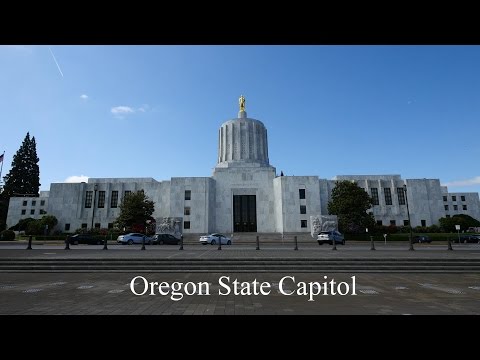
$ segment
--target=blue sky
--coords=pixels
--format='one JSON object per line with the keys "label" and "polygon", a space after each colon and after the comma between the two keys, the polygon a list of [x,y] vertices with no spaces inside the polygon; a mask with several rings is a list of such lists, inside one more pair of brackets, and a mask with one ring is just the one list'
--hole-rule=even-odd
{"label": "blue sky", "polygon": [[222,123],[237,116],[239,95],[245,95],[248,117],[262,120],[268,131],[270,164],[287,175],[313,175],[329,179],[336,175],[399,174],[404,178],[437,178],[452,191],[480,192],[480,46],[62,46],[0,46],[0,95],[2,110],[0,153],[5,151],[2,177],[8,173],[13,158],[27,132],[36,137],[40,171],[41,190],[48,190],[51,182],[63,182],[72,177],[152,177],[158,180],[189,176],[211,176],[217,157],[218,129]]}

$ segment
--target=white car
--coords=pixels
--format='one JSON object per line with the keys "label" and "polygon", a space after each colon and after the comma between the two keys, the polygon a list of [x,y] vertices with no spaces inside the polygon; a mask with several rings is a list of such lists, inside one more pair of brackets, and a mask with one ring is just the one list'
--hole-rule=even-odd
{"label": "white car", "polygon": [[334,240],[336,244],[340,244],[345,245],[345,242],[344,237],[340,232],[336,231],[321,231],[317,237],[317,240],[319,245],[323,245],[323,243],[327,243],[333,246],[333,242]]}
{"label": "white car", "polygon": [[204,235],[206,236],[201,236],[199,240],[203,245],[209,244],[214,245],[218,244],[220,240],[222,245],[231,245],[231,239],[223,234],[213,233],[214,234]]}
{"label": "white car", "polygon": [[117,241],[117,243],[126,244],[130,245],[133,244],[141,244],[143,243],[143,239],[145,236],[145,244],[146,244],[150,245],[152,240],[151,238],[144,235],[145,234],[137,233],[129,233],[127,234],[118,236]]}

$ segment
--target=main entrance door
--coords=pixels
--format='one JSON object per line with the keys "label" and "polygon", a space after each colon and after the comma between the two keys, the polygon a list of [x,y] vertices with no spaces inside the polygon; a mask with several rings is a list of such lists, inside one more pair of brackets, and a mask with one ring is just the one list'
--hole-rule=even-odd
{"label": "main entrance door", "polygon": [[233,208],[234,232],[257,232],[256,213],[256,195],[233,195]]}

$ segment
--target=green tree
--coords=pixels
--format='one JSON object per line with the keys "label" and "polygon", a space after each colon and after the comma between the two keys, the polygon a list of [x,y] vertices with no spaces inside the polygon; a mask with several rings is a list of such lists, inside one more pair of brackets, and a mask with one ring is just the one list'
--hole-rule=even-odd
{"label": "green tree", "polygon": [[31,138],[28,132],[20,148],[14,156],[13,159],[10,171],[4,178],[5,185],[4,188],[4,194],[9,197],[16,196],[39,196],[40,181],[39,174],[39,168],[38,164],[39,160],[37,156],[35,137]]}
{"label": "green tree", "polygon": [[361,233],[365,232],[365,228],[373,229],[375,225],[375,220],[373,215],[366,212],[372,207],[373,201],[366,191],[361,188],[354,182],[346,180],[341,181],[337,181],[335,187],[332,191],[332,197],[328,204],[328,210],[329,214],[338,216],[339,231],[347,233]]}
{"label": "green tree", "polygon": [[460,225],[461,231],[465,231],[470,227],[476,227],[480,226],[480,221],[468,215],[464,214],[458,214],[448,218],[444,217],[439,219],[440,226],[443,231],[448,232],[456,232],[455,225]]}
{"label": "green tree", "polygon": [[[40,224],[43,230],[47,229],[47,233],[50,233],[58,223],[58,221],[56,217],[52,215],[44,215],[40,220]],[[48,225],[48,229],[47,227]]]}
{"label": "green tree", "polygon": [[21,231],[25,231],[30,223],[36,221],[36,220],[30,217],[28,218],[22,219],[15,225],[9,228],[9,230]]}
{"label": "green tree", "polygon": [[147,220],[153,220],[152,215],[154,211],[154,202],[148,199],[143,190],[142,190],[125,195],[120,205],[120,213],[116,221],[116,226],[121,229],[125,228],[130,229],[139,227],[143,229]]}
{"label": "green tree", "polygon": [[10,171],[4,178],[4,186],[0,196],[0,230],[6,228],[6,221],[10,197],[15,196],[39,196],[40,181],[39,174],[39,168],[38,164],[39,160],[37,156],[35,136],[31,138],[28,132],[20,148],[14,156]]}

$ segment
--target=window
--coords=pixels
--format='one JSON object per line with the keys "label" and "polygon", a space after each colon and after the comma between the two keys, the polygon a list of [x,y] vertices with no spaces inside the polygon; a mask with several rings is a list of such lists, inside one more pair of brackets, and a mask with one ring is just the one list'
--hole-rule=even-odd
{"label": "window", "polygon": [[108,223],[108,229],[113,229],[113,223]]}
{"label": "window", "polygon": [[124,197],[125,197],[131,194],[131,191],[127,190],[125,191],[124,192]]}
{"label": "window", "polygon": [[34,200],[32,200],[32,206],[36,206],[36,201]]}
{"label": "window", "polygon": [[403,220],[404,227],[405,226],[409,226],[409,221],[407,220]]}
{"label": "window", "polygon": [[70,224],[68,223],[66,224],[65,225],[65,229],[64,227],[65,231],[69,231],[70,229]]}
{"label": "window", "polygon": [[91,208],[92,204],[92,199],[93,191],[86,191],[85,206],[85,208]]}
{"label": "window", "polygon": [[40,206],[44,206],[45,204],[45,200],[41,200],[40,202]]}
{"label": "window", "polygon": [[399,187],[398,189],[397,187],[397,193],[399,205],[405,205],[405,196],[404,189],[403,187]]}
{"label": "window", "polygon": [[27,206],[27,201],[23,201],[23,206]]}
{"label": "window", "polygon": [[47,213],[44,209],[40,209],[39,213],[42,215],[47,214]]}
{"label": "window", "polygon": [[463,210],[467,210],[467,205],[462,205]]}
{"label": "window", "polygon": [[386,205],[392,205],[392,201],[391,190],[390,188],[384,188],[385,201]]}
{"label": "window", "polygon": [[394,220],[390,220],[390,225],[395,226],[396,226],[396,221]]}
{"label": "window", "polygon": [[185,190],[185,200],[191,200],[191,190]]}
{"label": "window", "polygon": [[300,205],[300,214],[306,214],[306,206],[304,205]]}
{"label": "window", "polygon": [[99,223],[95,223],[94,227],[97,229],[100,229],[101,224]]}
{"label": "window", "polygon": [[379,205],[378,189],[376,188],[371,188],[371,196],[373,201],[373,205]]}
{"label": "window", "polygon": [[447,200],[447,196],[443,196],[443,201],[446,202]]}
{"label": "window", "polygon": [[451,217],[448,213],[446,216],[446,218],[450,218]]}
{"label": "window", "polygon": [[22,215],[25,215],[26,214],[26,210],[24,208],[21,212]]}
{"label": "window", "polygon": [[383,224],[382,220],[377,220],[376,223],[377,225],[382,226],[383,226]]}
{"label": "window", "polygon": [[465,196],[461,196],[461,201],[465,201]]}
{"label": "window", "polygon": [[456,201],[456,196],[452,196],[452,201]]}
{"label": "window", "polygon": [[190,229],[190,221],[184,221],[184,229]]}
{"label": "window", "polygon": [[112,191],[111,196],[111,205],[110,203],[111,208],[117,208],[118,202],[118,191]]}
{"label": "window", "polygon": [[306,190],[304,189],[299,189],[299,199],[305,199],[306,197]]}
{"label": "window", "polygon": [[190,207],[185,207],[184,210],[184,214],[185,216],[189,216],[190,214]]}
{"label": "window", "polygon": [[99,191],[99,197],[98,202],[97,204],[98,208],[104,208],[105,202],[105,191]]}
{"label": "window", "polygon": [[301,228],[307,228],[307,220],[301,220]]}
{"label": "window", "polygon": [[458,210],[458,205],[453,205],[454,210]]}
{"label": "window", "polygon": [[35,209],[31,209],[30,212],[31,215],[34,215],[35,213]]}
{"label": "window", "polygon": [[422,227],[426,227],[426,220],[421,220],[421,225]]}
{"label": "window", "polygon": [[87,224],[86,223],[82,223],[81,226],[82,229],[86,229],[87,228]]}
{"label": "window", "polygon": [[447,212],[449,209],[449,205],[444,205],[444,208]]}

